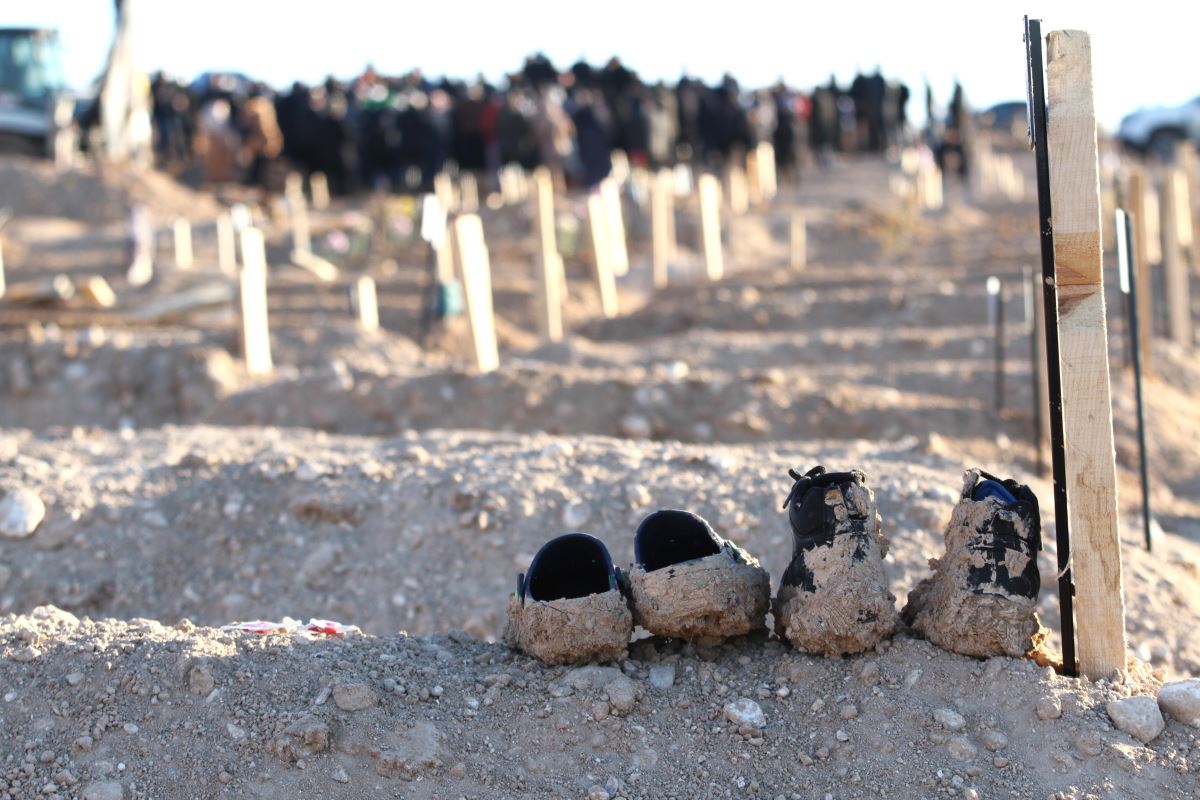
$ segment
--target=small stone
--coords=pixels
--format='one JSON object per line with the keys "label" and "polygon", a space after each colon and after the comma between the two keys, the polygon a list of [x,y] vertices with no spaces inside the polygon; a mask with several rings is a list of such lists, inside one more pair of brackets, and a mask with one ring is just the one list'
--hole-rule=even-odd
{"label": "small stone", "polygon": [[26,663],[31,662],[37,659],[42,655],[42,651],[31,645],[27,645],[14,651],[9,657],[13,660],[22,663]]}
{"label": "small stone", "polygon": [[243,741],[247,736],[247,731],[231,722],[226,725],[227,734],[235,741]]}
{"label": "small stone", "polygon": [[1158,703],[1161,709],[1177,720],[1189,726],[1200,728],[1200,679],[1190,679],[1165,683],[1160,689],[1158,695]]}
{"label": "small stone", "polygon": [[1008,746],[1008,740],[1006,735],[999,731],[987,729],[980,734],[980,740],[987,749],[994,752],[1004,749]]}
{"label": "small stone", "polygon": [[649,669],[649,682],[652,687],[656,689],[663,690],[671,688],[675,681],[676,674],[674,665],[668,664],[664,665],[657,665]]}
{"label": "small stone", "polygon": [[123,788],[120,782],[116,781],[95,781],[87,785],[83,788],[81,796],[83,800],[122,800],[123,796]]}
{"label": "small stone", "polygon": [[317,480],[329,472],[328,468],[324,466],[311,461],[305,461],[295,470],[295,478],[300,481],[305,482],[312,482]]}
{"label": "small stone", "polygon": [[123,725],[123,729],[126,733],[131,734],[137,734],[140,730],[139,726],[132,722],[128,722]]}
{"label": "small stone", "polygon": [[1100,755],[1103,751],[1103,741],[1097,733],[1091,732],[1082,732],[1076,736],[1075,741],[1076,748],[1081,754],[1094,757]]}
{"label": "small stone", "polygon": [[859,714],[859,712],[856,706],[852,704],[843,707],[840,711],[840,717],[844,720],[851,720],[857,718]]}
{"label": "small stone", "polygon": [[459,762],[454,764],[449,771],[449,776],[457,778],[463,778],[466,774],[466,766],[464,762]]}
{"label": "small stone", "polygon": [[71,672],[64,677],[68,685],[74,687],[79,685],[84,679],[83,673],[79,672]]}
{"label": "small stone", "polygon": [[197,664],[190,669],[188,673],[188,687],[190,692],[197,695],[207,696],[215,687],[215,681],[210,667],[206,664]]}
{"label": "small stone", "polygon": [[736,725],[743,725],[758,729],[766,727],[766,718],[760,706],[755,702],[747,698],[740,698],[725,704],[723,711],[725,718]]}
{"label": "small stone", "polygon": [[609,682],[605,687],[605,691],[614,710],[620,714],[626,714],[632,711],[636,704],[636,688],[632,680],[622,675]]}
{"label": "small stone", "polygon": [[338,683],[333,688],[332,694],[335,704],[344,711],[354,712],[368,708],[377,704],[377,697],[374,691],[366,684],[355,682],[349,683]]}
{"label": "small stone", "polygon": [[954,758],[958,760],[967,761],[974,759],[977,755],[977,748],[965,737],[958,736],[950,738],[946,745],[948,753]]}
{"label": "small stone", "polygon": [[1144,696],[1136,696],[1107,702],[1106,711],[1116,727],[1134,737],[1143,743],[1148,743],[1158,736],[1166,726],[1155,698]]}
{"label": "small stone", "polygon": [[637,508],[649,505],[652,501],[652,496],[647,487],[641,484],[632,484],[626,487],[625,492],[626,501],[631,508]]}
{"label": "small stone", "polygon": [[578,501],[566,504],[562,511],[562,521],[564,526],[569,530],[578,530],[583,528],[590,518],[591,514],[590,510],[586,504]]}
{"label": "small stone", "polygon": [[18,487],[8,492],[0,501],[0,536],[11,538],[23,538],[32,535],[45,517],[46,506],[36,493],[25,487]]}
{"label": "small stone", "polygon": [[943,708],[935,710],[933,714],[933,719],[944,728],[948,730],[957,732],[963,730],[966,726],[966,720],[961,714],[951,709]]}
{"label": "small stone", "polygon": [[620,430],[623,435],[629,438],[638,439],[648,439],[651,435],[653,430],[651,421],[645,416],[638,414],[630,414],[621,418],[619,425]]}
{"label": "small stone", "polygon": [[587,800],[610,800],[610,796],[607,790],[603,787],[599,785],[593,785],[588,789]]}
{"label": "small stone", "polygon": [[850,737],[848,733],[842,729],[838,729],[835,734],[835,738],[840,742],[844,743],[849,741]]}
{"label": "small stone", "polygon": [[1004,768],[1010,763],[1008,759],[1003,757],[998,756],[993,758],[993,766],[997,768]]}
{"label": "small stone", "polygon": [[345,769],[341,767],[338,767],[332,772],[330,776],[333,781],[344,784],[349,783],[350,778]]}
{"label": "small stone", "polygon": [[1060,718],[1062,714],[1062,707],[1060,702],[1057,697],[1051,695],[1047,695],[1039,698],[1034,709],[1037,717],[1042,720],[1048,720]]}
{"label": "small stone", "polygon": [[879,665],[873,661],[865,664],[859,674],[859,679],[862,684],[866,686],[876,686],[880,681],[881,677]]}

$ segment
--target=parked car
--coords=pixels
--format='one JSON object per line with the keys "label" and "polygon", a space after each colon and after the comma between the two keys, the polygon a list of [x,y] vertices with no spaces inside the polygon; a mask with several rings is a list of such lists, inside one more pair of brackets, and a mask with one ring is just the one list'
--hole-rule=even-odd
{"label": "parked car", "polygon": [[1176,145],[1189,140],[1195,147],[1200,141],[1200,96],[1178,106],[1143,109],[1134,112],[1121,119],[1116,138],[1126,146],[1139,152],[1157,155],[1164,159],[1172,158]]}

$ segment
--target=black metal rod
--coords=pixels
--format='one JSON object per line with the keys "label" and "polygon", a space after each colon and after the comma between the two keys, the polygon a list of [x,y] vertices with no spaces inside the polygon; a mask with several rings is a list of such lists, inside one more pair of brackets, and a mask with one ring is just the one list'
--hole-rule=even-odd
{"label": "black metal rod", "polygon": [[1134,227],[1129,214],[1119,208],[1116,212],[1116,228],[1118,240],[1118,255],[1121,271],[1121,288],[1126,293],[1130,350],[1132,361],[1136,406],[1139,465],[1142,495],[1142,509],[1145,548],[1149,552],[1152,548],[1152,518],[1146,442],[1146,430],[1141,353],[1138,344],[1140,334],[1137,301],[1137,271]]}
{"label": "black metal rod", "polygon": [[1039,208],[1039,231],[1042,259],[1043,294],[1053,482],[1064,672],[1073,676],[1078,674],[1075,652],[1075,631],[1073,611],[1074,584],[1071,569],[1071,549],[1066,471],[1060,355],[1049,161],[1046,134],[1046,102],[1041,27],[1041,21],[1025,17],[1025,33],[1031,116],[1029,122],[1035,152]]}
{"label": "black metal rod", "polygon": [[992,322],[994,339],[993,344],[994,368],[994,411],[998,415],[1002,412],[1004,405],[1004,359],[1005,355],[1004,340],[1004,325],[1003,292],[1001,280],[995,276],[990,276],[987,280],[987,291],[989,307],[989,316]]}

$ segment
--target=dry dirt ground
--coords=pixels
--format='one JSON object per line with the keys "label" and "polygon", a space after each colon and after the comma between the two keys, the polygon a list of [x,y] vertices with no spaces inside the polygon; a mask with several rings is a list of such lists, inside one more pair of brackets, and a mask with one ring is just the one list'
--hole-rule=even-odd
{"label": "dry dirt ground", "polygon": [[[329,285],[285,264],[286,232],[273,228],[270,307],[276,374],[251,378],[237,359],[235,320],[227,305],[154,321],[137,311],[184,288],[227,282],[215,267],[211,199],[152,177],[80,174],[61,179],[29,162],[6,162],[3,201],[17,213],[3,230],[9,284],[57,273],[105,275],[118,294],[115,308],[28,308],[0,300],[0,500],[28,489],[47,506],[35,533],[0,545],[0,798],[385,797],[440,798],[1169,798],[1200,797],[1198,730],[1174,718],[1146,745],[1113,724],[1107,701],[1155,692],[1161,682],[1200,675],[1200,463],[1192,445],[1200,434],[1200,373],[1192,353],[1158,342],[1148,391],[1154,508],[1162,528],[1151,554],[1141,549],[1133,410],[1115,276],[1108,276],[1130,671],[1124,678],[1091,683],[1024,660],[962,658],[902,632],[869,655],[839,660],[807,656],[763,637],[708,648],[640,638],[618,665],[549,669],[498,644],[507,594],[541,542],[568,529],[594,532],[627,565],[637,522],[656,507],[690,508],[760,559],[777,582],[791,554],[784,511],[788,468],[864,469],[892,544],[885,566],[899,606],[937,555],[965,467],[977,466],[1029,482],[1049,510],[1050,486],[1034,466],[1029,343],[1020,276],[1038,263],[1033,204],[972,199],[950,186],[948,210],[917,216],[887,191],[895,166],[861,162],[813,172],[769,207],[727,223],[728,278],[711,286],[696,280],[694,208],[679,207],[680,251],[668,290],[649,291],[647,231],[636,202],[628,202],[633,270],[621,283],[623,315],[602,321],[582,250],[578,197],[559,205],[569,281],[568,340],[539,346],[531,307],[533,247],[526,208],[486,210],[503,366],[490,376],[466,370],[462,321],[416,345],[427,253],[413,240],[377,242],[343,260],[345,274]],[[197,268],[175,271],[165,240],[155,281],[139,289],[124,282],[122,206],[143,201],[161,224],[182,213],[196,222]],[[344,638],[223,633],[223,623],[322,617],[360,626],[366,635]],[[989,274],[1006,280],[1005,405],[993,408],[994,351],[983,282]],[[378,280],[383,331],[365,334],[351,324],[344,289],[364,269]],[[1046,510],[1040,615],[1058,629],[1053,522]],[[810,266],[788,269],[788,213],[799,206],[809,219]],[[354,231],[363,213],[346,204],[316,217],[318,231]],[[759,704],[763,720],[739,710],[743,699]]]}

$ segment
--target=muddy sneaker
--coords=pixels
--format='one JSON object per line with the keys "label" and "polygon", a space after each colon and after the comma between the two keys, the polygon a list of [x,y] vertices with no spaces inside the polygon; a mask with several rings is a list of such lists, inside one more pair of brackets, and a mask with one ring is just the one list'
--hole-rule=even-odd
{"label": "muddy sneaker", "polygon": [[630,569],[629,582],[634,621],[654,635],[713,643],[726,638],[764,630],[770,594],[770,577],[756,559],[731,542],[722,539],[702,517],[688,511],[665,509],[650,514],[639,525],[635,535],[635,565]]}
{"label": "muddy sneaker", "polygon": [[800,650],[814,654],[841,655],[858,653],[874,648],[881,640],[891,635],[897,625],[897,614],[882,564],[888,546],[872,494],[861,471],[829,473],[820,465],[802,476],[790,469],[788,474],[796,481],[785,502],[793,535],[793,557],[784,575],[773,609],[777,634]]}
{"label": "muddy sneaker", "polygon": [[962,493],[945,532],[945,553],[942,558],[929,560],[934,573],[920,582],[911,593],[903,614],[905,622],[931,642],[957,653],[983,657],[999,655],[1018,657],[1037,649],[1047,636],[1035,614],[1040,582],[1036,553],[1040,547],[1040,516],[1037,498],[1028,487],[1011,480],[1001,480],[976,468],[965,472]]}
{"label": "muddy sneaker", "polygon": [[503,636],[505,644],[534,656],[547,664],[584,663],[591,661],[615,661],[624,657],[632,632],[631,615],[621,585],[621,576],[604,544],[599,539],[584,533],[571,533],[549,540],[535,555],[526,574],[519,576],[517,591],[509,599],[506,627]]}

